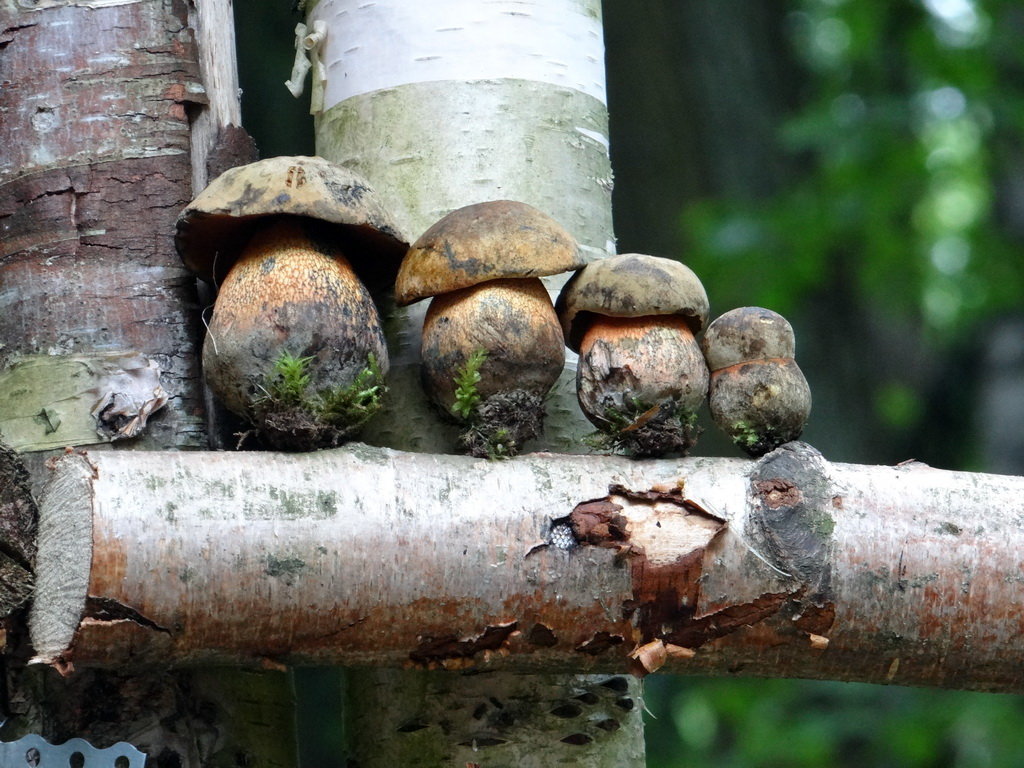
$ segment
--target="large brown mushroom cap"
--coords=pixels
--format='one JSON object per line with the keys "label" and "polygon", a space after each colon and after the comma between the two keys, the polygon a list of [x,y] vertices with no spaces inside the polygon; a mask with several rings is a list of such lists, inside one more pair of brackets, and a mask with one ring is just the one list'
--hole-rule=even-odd
{"label": "large brown mushroom cap", "polygon": [[401,305],[497,279],[544,276],[579,269],[585,262],[573,237],[552,218],[529,205],[516,201],[501,200],[470,205],[453,211],[431,226],[410,248],[402,264],[395,283],[395,301]]}
{"label": "large brown mushroom cap", "polygon": [[[357,272],[365,268],[374,275],[370,281],[393,278],[407,245],[400,231],[367,181],[353,172],[318,157],[280,156],[229,169],[210,183],[179,215],[175,240],[178,251],[186,266],[204,280],[220,283],[238,257],[256,223],[270,216],[299,216],[324,222],[331,230],[325,235],[349,255]],[[360,265],[361,260],[375,263]]]}
{"label": "large brown mushroom cap", "polygon": [[685,319],[694,335],[702,329],[707,320],[709,304],[706,292],[694,272],[682,263],[669,259],[641,254],[622,254],[590,263],[567,282],[558,298],[556,308],[568,346],[577,353],[592,316],[597,315],[613,317],[638,317],[656,315],[678,315]]}

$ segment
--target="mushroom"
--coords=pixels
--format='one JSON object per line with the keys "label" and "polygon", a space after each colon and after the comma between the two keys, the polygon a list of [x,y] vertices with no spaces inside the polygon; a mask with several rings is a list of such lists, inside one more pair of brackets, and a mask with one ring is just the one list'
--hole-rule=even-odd
{"label": "mushroom", "polygon": [[695,337],[706,321],[709,307],[706,292],[693,271],[678,261],[641,254],[621,254],[589,264],[568,281],[555,304],[569,347],[580,354],[577,372],[577,397],[584,414],[599,429],[598,445],[624,450],[637,456],[657,456],[669,453],[685,453],[697,439],[696,413],[706,397],[709,374]]}
{"label": "mushroom", "polygon": [[421,375],[425,392],[442,413],[467,426],[461,440],[472,455],[479,456],[515,455],[525,442],[542,432],[545,397],[564,367],[564,342],[550,297],[539,277],[577,269],[584,264],[575,240],[552,218],[525,203],[502,200],[470,205],[451,212],[428,229],[409,249],[395,281],[395,302],[402,306],[433,296],[424,320],[421,350]]}
{"label": "mushroom", "polygon": [[356,272],[375,284],[391,282],[407,245],[365,179],[317,157],[277,157],[230,169],[209,184],[179,215],[175,243],[186,266],[219,289],[202,354],[205,379],[211,390],[229,410],[251,422],[264,444],[286,450],[306,450],[333,446],[355,433],[380,405],[388,359],[380,317],[370,293]]}
{"label": "mushroom", "polygon": [[805,378],[795,361],[795,338],[792,328],[786,319],[774,311],[758,307],[743,307],[726,312],[711,323],[702,341],[702,346],[711,374],[709,405],[713,419],[738,447],[752,457],[759,457],[781,445],[799,437],[810,413],[811,393]]}

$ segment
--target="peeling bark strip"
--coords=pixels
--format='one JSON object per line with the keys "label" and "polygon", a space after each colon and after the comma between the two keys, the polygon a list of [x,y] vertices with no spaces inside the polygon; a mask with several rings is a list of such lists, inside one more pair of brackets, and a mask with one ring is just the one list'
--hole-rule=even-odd
{"label": "peeling bark strip", "polygon": [[[257,473],[248,454],[105,452],[61,458],[41,510],[41,529],[54,514],[85,521],[73,541],[39,554],[40,575],[93,542],[87,583],[33,606],[33,644],[45,658],[89,664],[314,662],[590,672],[657,667],[694,673],[796,676],[1012,691],[1024,689],[1024,612],[1020,612],[1024,534],[1024,478],[946,472],[919,466],[891,468],[829,464],[809,447],[788,445],[756,463],[726,458],[636,462],[616,457],[531,455],[496,464],[455,456],[421,455],[357,446],[305,455],[261,454]],[[606,545],[536,546],[575,510],[592,521],[590,539],[607,519]],[[89,606],[118,606],[117,613],[84,616]]]}
{"label": "peeling bark strip", "polygon": [[[0,371],[27,359],[106,353],[141,354],[153,361],[171,401],[132,443],[146,448],[195,447],[202,444],[199,392],[193,381],[198,371],[193,346],[198,327],[194,282],[179,263],[172,241],[174,216],[191,197],[188,104],[204,101],[184,2],[131,2],[89,7],[84,4],[44,3],[5,11],[0,37],[0,99],[5,107],[0,140],[0,283],[6,288],[0,295]],[[61,426],[86,420],[95,402],[65,403],[85,412],[80,419],[40,408],[36,432],[18,441],[27,450],[48,450],[47,434],[62,445],[96,442],[94,419],[92,433],[62,435]],[[72,368],[55,366],[53,388],[74,387]]]}

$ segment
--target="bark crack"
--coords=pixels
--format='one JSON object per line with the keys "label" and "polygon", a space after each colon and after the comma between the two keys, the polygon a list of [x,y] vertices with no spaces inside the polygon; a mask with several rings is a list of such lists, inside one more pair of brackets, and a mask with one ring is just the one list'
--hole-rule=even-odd
{"label": "bark crack", "polygon": [[102,622],[130,621],[146,628],[165,633],[170,634],[170,629],[160,625],[130,606],[121,603],[111,598],[87,596],[86,600],[84,618]]}

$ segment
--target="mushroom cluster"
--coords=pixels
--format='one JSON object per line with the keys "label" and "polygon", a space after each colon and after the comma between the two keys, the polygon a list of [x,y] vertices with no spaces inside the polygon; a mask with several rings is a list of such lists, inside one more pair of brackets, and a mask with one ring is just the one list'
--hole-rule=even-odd
{"label": "mushroom cluster", "polygon": [[656,456],[687,451],[695,441],[697,412],[707,396],[708,370],[694,335],[706,324],[709,307],[706,292],[694,272],[680,262],[642,254],[621,254],[589,264],[570,279],[558,297],[557,308],[568,346],[579,353],[576,393],[583,413],[599,429],[598,445],[621,449],[638,456]]}
{"label": "mushroom cluster", "polygon": [[277,157],[230,169],[208,185],[178,216],[176,246],[186,266],[219,289],[201,356],[207,385],[229,410],[251,422],[262,443],[286,451],[335,446],[359,430],[379,406],[389,362],[379,312],[361,276],[371,283],[390,283],[407,245],[367,182],[346,169],[314,157]]}
{"label": "mushroom cluster", "polygon": [[402,264],[395,283],[395,302],[402,306],[433,296],[422,327],[421,374],[427,396],[442,413],[466,426],[461,440],[472,456],[512,456],[543,429],[544,400],[564,366],[564,341],[549,295],[539,277],[578,269],[584,265],[575,240],[552,218],[525,203],[502,200],[470,205],[451,212],[428,229],[410,248]]}
{"label": "mushroom cluster", "polygon": [[758,307],[743,307],[724,313],[710,324],[701,343],[711,372],[709,404],[713,420],[738,447],[752,457],[759,457],[783,444],[799,437],[810,413],[811,393],[805,378],[795,361],[795,340],[793,330],[788,321],[776,312]]}

